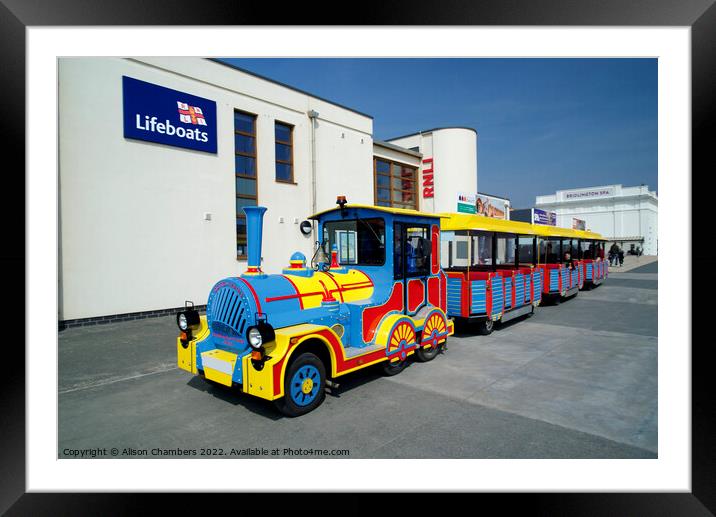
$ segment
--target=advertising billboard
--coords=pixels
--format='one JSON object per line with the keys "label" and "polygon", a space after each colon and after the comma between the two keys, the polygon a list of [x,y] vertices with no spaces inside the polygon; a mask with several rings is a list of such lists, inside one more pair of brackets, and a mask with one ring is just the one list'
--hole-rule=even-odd
{"label": "advertising billboard", "polygon": [[457,198],[457,212],[461,213],[476,214],[476,195],[474,194],[459,192]]}
{"label": "advertising billboard", "polygon": [[586,228],[586,221],[580,219],[574,218],[572,220],[572,229],[581,230],[585,230]]}
{"label": "advertising billboard", "polygon": [[535,224],[540,224],[553,226],[557,225],[557,213],[536,208],[532,210],[532,222]]}
{"label": "advertising billboard", "polygon": [[479,193],[468,193],[458,192],[457,211],[461,213],[467,213],[502,219],[509,219],[509,200]]}

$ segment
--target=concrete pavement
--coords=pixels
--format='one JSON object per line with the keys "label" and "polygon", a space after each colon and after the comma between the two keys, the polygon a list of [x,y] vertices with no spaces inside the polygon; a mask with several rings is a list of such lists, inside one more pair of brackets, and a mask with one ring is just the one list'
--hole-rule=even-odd
{"label": "concrete pavement", "polygon": [[350,458],[651,458],[657,456],[657,262],[619,274],[611,274],[604,284],[559,305],[540,307],[534,316],[508,323],[489,336],[477,336],[462,328],[450,341],[449,350],[428,364],[414,363],[396,377],[384,377],[375,370],[361,371],[342,378],[341,389],[314,412],[296,419],[283,418],[269,403],[238,392],[215,387],[175,367],[175,318],[169,317],[69,329],[59,333],[59,457],[71,457],[76,450],[91,448],[118,449],[122,458],[147,451],[147,456],[162,456],[165,451],[215,449],[226,457],[259,456],[276,447],[285,458],[284,449],[348,450]]}

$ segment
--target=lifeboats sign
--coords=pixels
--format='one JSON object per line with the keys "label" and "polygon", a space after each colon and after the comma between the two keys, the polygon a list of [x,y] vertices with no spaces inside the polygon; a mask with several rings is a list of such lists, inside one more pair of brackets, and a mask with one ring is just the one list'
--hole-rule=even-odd
{"label": "lifeboats sign", "polygon": [[210,153],[217,153],[216,106],[214,101],[132,78],[123,75],[123,99],[124,137]]}

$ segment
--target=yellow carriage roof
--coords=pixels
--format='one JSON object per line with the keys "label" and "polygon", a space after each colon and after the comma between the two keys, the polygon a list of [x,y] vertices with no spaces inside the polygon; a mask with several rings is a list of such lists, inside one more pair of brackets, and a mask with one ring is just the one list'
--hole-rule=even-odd
{"label": "yellow carriage roof", "polygon": [[532,235],[588,239],[604,240],[601,235],[593,232],[543,225],[534,224],[523,222],[492,218],[473,214],[455,213],[445,213],[439,215],[443,218],[441,225],[442,230],[449,231],[472,230],[494,231],[499,232]]}

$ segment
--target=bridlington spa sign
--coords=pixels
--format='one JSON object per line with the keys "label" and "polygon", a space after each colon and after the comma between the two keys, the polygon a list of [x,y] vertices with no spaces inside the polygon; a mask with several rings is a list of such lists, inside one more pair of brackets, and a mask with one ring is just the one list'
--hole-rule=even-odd
{"label": "bridlington spa sign", "polygon": [[122,76],[123,102],[124,137],[210,153],[217,153],[216,106],[215,101],[128,77]]}
{"label": "bridlington spa sign", "polygon": [[615,188],[611,186],[609,187],[603,187],[566,191],[561,192],[562,200],[569,201],[607,197],[611,197],[615,195]]}

